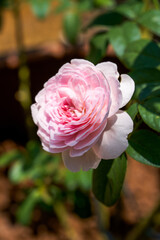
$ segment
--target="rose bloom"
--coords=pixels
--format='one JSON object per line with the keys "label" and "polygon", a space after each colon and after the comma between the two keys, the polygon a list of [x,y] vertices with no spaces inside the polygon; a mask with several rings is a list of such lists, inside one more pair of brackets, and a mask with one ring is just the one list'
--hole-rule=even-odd
{"label": "rose bloom", "polygon": [[62,66],[56,75],[51,78],[44,84],[44,88],[38,93],[35,99],[36,103],[31,106],[33,119],[38,128],[37,133],[41,140],[43,149],[51,153],[58,153],[62,152],[62,156],[65,166],[72,171],[87,170],[91,168],[96,168],[102,159],[114,159],[121,155],[126,149],[128,145],[127,136],[133,129],[133,122],[127,113],[119,109],[126,105],[133,95],[134,89],[134,82],[127,74],[122,74],[119,81],[119,74],[117,70],[117,65],[111,62],[105,62],[95,65],[86,60],[78,59],[73,59],[71,63],[67,63]]}

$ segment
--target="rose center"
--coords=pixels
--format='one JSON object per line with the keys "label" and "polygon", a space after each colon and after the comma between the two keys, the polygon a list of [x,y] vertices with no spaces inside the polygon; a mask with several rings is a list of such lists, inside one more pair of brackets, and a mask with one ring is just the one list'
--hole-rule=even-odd
{"label": "rose center", "polygon": [[69,118],[76,118],[81,116],[83,109],[81,108],[77,109],[77,108],[74,104],[72,100],[73,99],[71,99],[67,97],[68,98],[65,98],[61,107],[62,111],[63,111],[63,115],[64,115]]}

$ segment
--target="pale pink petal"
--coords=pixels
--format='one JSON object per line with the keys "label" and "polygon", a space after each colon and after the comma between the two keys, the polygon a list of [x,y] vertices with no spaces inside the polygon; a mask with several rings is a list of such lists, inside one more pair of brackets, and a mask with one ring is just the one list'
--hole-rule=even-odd
{"label": "pale pink petal", "polygon": [[119,75],[117,71],[117,65],[110,62],[103,62],[105,63],[101,63],[97,65],[96,64],[96,68],[100,70],[102,72],[106,79],[110,87],[110,91],[111,105],[109,115],[108,117],[110,117],[116,113],[119,109],[121,105],[122,101],[122,94],[120,88],[120,84],[118,80]]}
{"label": "pale pink petal", "polygon": [[133,80],[130,76],[126,74],[122,74],[121,76],[120,89],[122,93],[122,102],[120,107],[122,107],[126,105],[128,103],[132,96],[134,92],[135,88],[135,84]]}
{"label": "pale pink petal", "polygon": [[38,111],[37,104],[32,104],[31,107],[31,111],[33,120],[36,125],[38,121],[37,118]]}
{"label": "pale pink petal", "polygon": [[96,156],[92,149],[90,149],[90,150],[83,155],[84,156],[76,157],[70,157],[69,152],[69,150],[64,151],[62,154],[62,158],[64,162],[64,164],[70,171],[75,172],[79,171],[81,168],[83,171],[87,171],[92,168],[97,168],[97,167],[101,160],[100,158]]}
{"label": "pale pink petal", "polygon": [[121,111],[118,111],[118,113],[110,118],[109,120],[108,118],[108,123],[101,137],[96,144],[92,147],[97,156],[104,159],[112,159],[116,158],[122,154],[126,149],[128,145],[127,135],[133,130],[133,122],[129,115],[125,112]]}
{"label": "pale pink petal", "polygon": [[87,60],[81,59],[72,59],[71,62],[71,64],[76,65],[79,67],[81,64],[89,66],[94,66],[92,63]]}
{"label": "pale pink petal", "polygon": [[119,75],[117,68],[117,65],[111,62],[103,62],[98,64],[97,63],[96,68],[97,68],[101,71],[102,71],[105,76],[112,76],[118,79]]}

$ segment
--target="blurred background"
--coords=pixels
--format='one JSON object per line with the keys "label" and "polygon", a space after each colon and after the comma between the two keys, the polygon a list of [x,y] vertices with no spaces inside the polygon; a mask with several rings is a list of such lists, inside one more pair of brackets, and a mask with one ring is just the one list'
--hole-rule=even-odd
{"label": "blurred background", "polygon": [[[79,240],[86,239],[105,240],[124,239],[129,240],[140,239],[149,240],[160,239],[159,229],[160,225],[160,212],[154,216],[154,211],[157,213],[157,204],[160,199],[160,174],[157,168],[141,164],[132,159],[128,159],[128,168],[124,186],[120,200],[112,207],[106,207],[99,203],[94,197],[91,190],[92,180],[92,171],[73,173],[64,168],[60,155],[52,155],[43,151],[36,135],[36,128],[32,121],[30,113],[30,106],[35,96],[49,78],[57,73],[58,69],[73,58],[86,58],[95,63],[108,60],[117,63],[120,74],[129,71],[118,59],[112,45],[108,43],[104,36],[100,41],[94,38],[107,31],[108,26],[92,27],[92,22],[99,16],[114,9],[125,1],[105,0],[45,0],[0,0],[0,78],[1,82],[0,93],[0,107],[1,111],[0,126],[0,240],[51,240]],[[112,26],[121,20],[118,15],[108,15],[105,21],[110,21]],[[97,21],[102,21],[99,17]]]}

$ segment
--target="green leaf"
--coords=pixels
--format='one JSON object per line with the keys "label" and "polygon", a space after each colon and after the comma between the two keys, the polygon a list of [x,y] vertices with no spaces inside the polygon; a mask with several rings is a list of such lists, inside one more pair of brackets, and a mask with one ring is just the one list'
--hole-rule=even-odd
{"label": "green leaf", "polygon": [[158,82],[160,83],[160,71],[154,68],[146,68],[142,69],[136,69],[129,73],[129,74],[134,80],[136,84],[143,84],[147,83]]}
{"label": "green leaf", "polygon": [[134,103],[128,108],[127,112],[130,116],[132,119],[133,121],[138,113],[138,103]]}
{"label": "green leaf", "polygon": [[88,27],[99,26],[113,26],[121,24],[123,22],[123,18],[119,13],[113,12],[106,12],[108,13],[104,13],[98,16],[90,23]]}
{"label": "green leaf", "polygon": [[13,183],[17,183],[24,180],[25,176],[25,174],[23,170],[23,162],[21,162],[17,161],[12,167],[11,169],[10,167],[9,174],[9,178]]}
{"label": "green leaf", "polygon": [[113,7],[115,4],[115,0],[94,0],[94,2],[95,6],[100,7]]}
{"label": "green leaf", "polygon": [[120,196],[120,195],[124,180],[126,171],[126,167],[127,161],[125,155],[123,154],[122,156],[113,160],[102,160],[98,167],[98,168],[93,171],[93,184],[92,186],[93,192],[95,196],[99,201],[108,206],[110,206],[116,203],[116,202]]}
{"label": "green leaf", "polygon": [[19,151],[15,149],[10,151],[6,153],[4,153],[4,154],[0,156],[0,167],[5,167],[9,165],[10,163],[19,159],[23,158],[23,156],[20,151]]}
{"label": "green leaf", "polygon": [[92,172],[91,170],[86,172],[85,172],[81,170],[81,171],[75,173],[68,171],[65,172],[65,177],[64,182],[67,187],[67,189],[68,189],[72,191],[77,189],[78,188],[82,189],[83,190],[89,190],[91,187],[91,180]]}
{"label": "green leaf", "polygon": [[123,61],[126,66],[130,69],[135,69],[148,68],[154,68],[159,66],[160,64],[160,48],[156,43],[145,39],[141,39],[130,43],[127,47],[123,56]]}
{"label": "green leaf", "polygon": [[75,12],[69,12],[64,16],[63,23],[63,29],[66,40],[71,44],[73,44],[73,45],[77,43],[79,35],[80,27],[80,20],[79,15]]}
{"label": "green leaf", "polygon": [[126,17],[130,19],[134,19],[142,13],[143,9],[143,3],[142,1],[134,0],[129,0],[131,1],[126,1],[125,3],[118,5],[116,9],[115,10]]}
{"label": "green leaf", "polygon": [[29,194],[25,200],[20,206],[18,209],[17,214],[16,212],[17,221],[24,225],[27,225],[31,223],[32,216],[34,208],[38,201],[39,201],[40,197],[39,192],[38,194],[37,190],[32,191],[30,194]]}
{"label": "green leaf", "polygon": [[143,120],[147,125],[153,129],[158,132],[160,132],[160,97],[156,97],[158,98],[152,98],[142,104],[138,106],[139,112]]}
{"label": "green leaf", "polygon": [[157,82],[153,83],[155,82],[147,84],[146,83],[146,87],[142,89],[139,95],[139,100],[142,101],[143,101],[150,98],[160,96],[160,82],[156,83]]}
{"label": "green leaf", "polygon": [[129,139],[129,147],[127,148],[127,152],[131,157],[140,162],[145,164],[157,167],[160,167],[160,153],[159,149],[160,143],[160,136],[159,136],[155,133],[148,130],[141,129],[141,130],[134,132]]}
{"label": "green leaf", "polygon": [[119,57],[122,57],[126,48],[126,47],[129,43],[137,40],[140,39],[141,36],[140,31],[138,27],[135,23],[131,22],[126,22],[120,26],[114,27],[109,31],[109,38],[112,45],[116,53]]}
{"label": "green leaf", "polygon": [[40,18],[44,18],[48,15],[50,7],[51,0],[30,0],[29,3],[30,1],[31,8],[33,12],[36,16]]}
{"label": "green leaf", "polygon": [[150,10],[142,14],[137,20],[137,22],[148,29],[152,32],[158,35],[159,37],[160,35],[160,10],[153,9],[151,10]]}
{"label": "green leaf", "polygon": [[154,91],[154,88],[152,91],[152,87],[154,87],[156,83],[157,84],[159,85],[160,83],[160,71],[154,68],[146,68],[142,69],[137,69],[129,73],[130,77],[134,79],[135,83],[135,90],[133,98],[137,99],[141,100],[140,101],[144,99],[147,94],[147,91],[150,92],[150,93]]}
{"label": "green leaf", "polygon": [[90,45],[90,52],[87,58],[87,59],[95,64],[96,64],[100,61],[101,61],[104,56],[105,56],[107,47],[108,45],[108,37],[107,33],[102,33],[104,34],[98,34],[94,36],[91,40]]}

